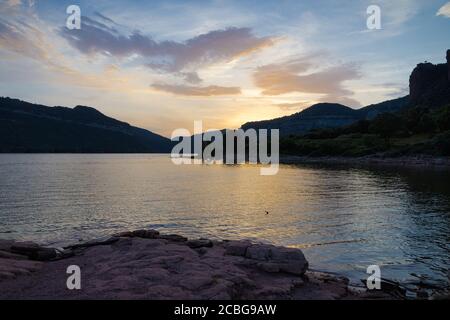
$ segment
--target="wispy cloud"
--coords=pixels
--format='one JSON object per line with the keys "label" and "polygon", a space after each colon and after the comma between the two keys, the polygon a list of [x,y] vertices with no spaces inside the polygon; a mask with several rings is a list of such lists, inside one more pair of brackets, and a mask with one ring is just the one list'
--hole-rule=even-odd
{"label": "wispy cloud", "polygon": [[199,68],[221,62],[228,62],[241,57],[246,56],[273,45],[274,41],[271,37],[260,37],[254,36],[249,28],[233,28],[211,31],[189,39],[183,42],[171,41],[156,41],[136,30],[127,36],[118,32],[114,27],[106,25],[108,17],[101,22],[84,17],[81,30],[70,30],[62,27],[60,34],[75,48],[87,55],[100,54],[118,58],[139,57],[147,67],[172,72],[185,77],[191,82],[198,82],[199,78],[194,72]]}
{"label": "wispy cloud", "polygon": [[275,106],[280,108],[281,110],[291,112],[298,112],[312,105],[312,102],[310,101],[301,101],[303,102],[287,103],[282,103],[274,104]]}
{"label": "wispy cloud", "polygon": [[1,3],[0,4],[0,9],[6,9],[16,7],[22,5],[22,1],[20,0],[6,0]]}
{"label": "wispy cloud", "polygon": [[450,2],[448,2],[440,8],[436,14],[438,16],[443,16],[449,18],[450,18]]}
{"label": "wispy cloud", "polygon": [[381,10],[381,22],[382,30],[373,29],[373,30],[365,28],[357,31],[350,32],[350,35],[357,34],[362,34],[366,35],[369,34],[374,37],[379,38],[385,38],[398,36],[406,32],[409,28],[408,23],[416,17],[421,10],[425,2],[421,0],[398,0],[394,1],[388,0],[379,0],[375,3],[370,0],[366,0],[364,4],[358,2],[360,7],[365,9],[361,11],[361,16],[367,17],[366,7],[370,5],[375,4],[379,6]]}
{"label": "wispy cloud", "polygon": [[50,57],[51,45],[46,41],[45,36],[39,29],[34,27],[29,24],[24,22],[18,23],[13,23],[6,21],[0,19],[0,48],[19,54],[26,57],[43,62],[49,65],[55,65],[55,64]]}
{"label": "wispy cloud", "polygon": [[110,66],[103,72],[96,72],[84,73],[71,66],[68,59],[54,46],[51,40],[52,35],[41,21],[35,16],[27,12],[14,15],[15,19],[8,21],[0,18],[0,56],[15,62],[20,61],[24,58],[35,62],[34,67],[41,68],[42,78],[51,79],[54,75],[59,83],[64,83],[74,85],[81,87],[110,88],[119,88],[124,89],[129,87],[127,78],[119,76]]}
{"label": "wispy cloud", "polygon": [[312,57],[303,57],[297,59],[278,64],[271,64],[257,68],[253,76],[255,85],[261,89],[263,95],[280,95],[294,92],[320,94],[325,95],[325,100],[332,102],[340,102],[344,101],[353,105],[357,102],[348,97],[354,93],[350,90],[345,88],[343,83],[348,80],[353,80],[359,78],[360,74],[357,67],[351,64],[345,64],[334,66],[318,71],[306,74],[314,65]]}
{"label": "wispy cloud", "polygon": [[241,93],[241,89],[238,87],[231,87],[213,86],[215,85],[199,87],[201,86],[172,85],[167,84],[153,84],[151,87],[159,91],[163,91],[177,95],[192,96],[209,96],[232,95],[237,95]]}
{"label": "wispy cloud", "polygon": [[[81,31],[64,29],[67,16],[62,1],[0,0],[0,83],[3,94],[55,104],[71,105],[89,97],[85,104],[101,107],[115,117],[170,134],[170,128],[191,125],[191,119],[202,119],[215,127],[238,126],[245,121],[272,118],[290,114],[321,101],[338,102],[351,106],[366,105],[406,94],[409,73],[418,61],[442,56],[442,45],[449,37],[449,29],[441,26],[447,21],[434,16],[448,17],[448,0],[383,0],[337,1],[333,0],[272,2],[260,0],[256,6],[254,1],[140,1],[78,1],[84,15]],[[367,16],[366,9],[369,4],[378,4],[382,11],[382,30],[364,31]],[[330,53],[325,56],[317,56],[323,49]],[[423,46],[427,47],[428,56],[423,56]],[[306,52],[315,52],[313,56],[303,57]],[[24,83],[30,84],[24,91]],[[355,61],[357,65],[345,63]]]}
{"label": "wispy cloud", "polygon": [[104,15],[97,11],[95,11],[94,14],[96,16],[107,22],[115,24],[117,23],[112,19]]}
{"label": "wispy cloud", "polygon": [[380,1],[382,20],[384,17],[384,28],[391,28],[389,29],[399,28],[403,25],[409,21],[418,14],[422,5],[423,0],[397,0],[395,1],[385,0]]}

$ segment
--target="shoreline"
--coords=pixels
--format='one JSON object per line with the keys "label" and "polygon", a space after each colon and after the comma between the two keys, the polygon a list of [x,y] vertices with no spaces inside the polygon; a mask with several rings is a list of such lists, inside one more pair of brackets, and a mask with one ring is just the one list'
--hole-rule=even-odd
{"label": "shoreline", "polygon": [[[358,157],[330,156],[303,156],[280,154],[279,163],[282,164],[317,164],[340,165],[369,165],[419,167],[442,168],[450,168],[450,157],[436,157],[425,155],[391,157],[380,154],[370,155]],[[171,153],[123,153],[119,152],[115,153],[97,153],[75,152],[0,152],[0,155],[157,155],[170,157]]]}
{"label": "shoreline", "polygon": [[[16,242],[12,240],[0,240],[0,299],[84,299],[221,300],[327,300],[406,299],[405,293],[400,287],[387,282],[383,290],[367,290],[363,287],[350,287],[348,279],[336,274],[311,270],[307,260],[300,249],[282,247],[243,240],[224,240],[194,239],[190,240],[182,236],[171,234],[161,234],[155,230],[138,230],[124,232],[88,242],[75,244],[61,249],[42,247],[32,242]],[[78,265],[81,271],[81,290],[68,290],[66,283],[68,276],[67,271],[68,265]]]}
{"label": "shoreline", "polygon": [[328,156],[320,157],[298,156],[288,155],[280,155],[280,164],[315,164],[338,165],[353,165],[376,166],[396,167],[400,166],[413,168],[418,167],[425,168],[450,169],[450,157],[434,157],[421,155],[419,156],[385,157],[381,155],[374,155],[359,157],[330,157]]}

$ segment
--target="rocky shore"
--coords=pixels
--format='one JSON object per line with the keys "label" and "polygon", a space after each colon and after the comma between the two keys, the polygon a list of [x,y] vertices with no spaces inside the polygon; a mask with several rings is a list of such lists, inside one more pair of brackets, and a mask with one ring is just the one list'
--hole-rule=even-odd
{"label": "rocky shore", "polygon": [[[301,250],[247,241],[214,241],[206,239],[191,240],[178,235],[165,235],[153,230],[138,230],[131,232],[125,232],[101,239],[69,246],[65,248],[47,248],[31,242],[17,242],[10,240],[0,240],[0,299],[216,299],[220,300],[259,299],[398,299],[403,297],[396,290],[372,292],[349,287],[347,279],[337,275],[310,270],[308,262]],[[81,271],[81,290],[69,290],[66,283],[69,276],[66,269],[72,265],[79,266]]]}

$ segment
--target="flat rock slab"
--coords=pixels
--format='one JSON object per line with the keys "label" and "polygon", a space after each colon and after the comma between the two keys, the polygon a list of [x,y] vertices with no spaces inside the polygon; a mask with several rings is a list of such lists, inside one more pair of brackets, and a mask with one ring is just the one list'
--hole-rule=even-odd
{"label": "flat rock slab", "polygon": [[58,259],[66,257],[72,253],[70,252],[65,252],[62,250],[40,246],[39,244],[32,242],[19,242],[11,240],[0,240],[0,258],[20,260],[26,260],[28,259],[38,261],[46,261]]}
{"label": "flat rock slab", "polygon": [[[248,241],[232,241],[225,243],[225,253],[228,255],[244,257],[253,261],[257,261],[256,266],[264,271],[272,273],[284,272],[299,275],[303,275],[306,271],[308,267],[308,263],[301,250],[293,248],[279,247],[268,244],[253,244]],[[246,261],[247,264],[252,262]]]}
{"label": "flat rock slab", "polygon": [[[206,239],[190,240],[180,236],[172,235],[165,236],[153,233],[139,232],[114,237],[114,241],[99,241],[95,244],[74,248],[76,255],[62,260],[41,262],[0,258],[0,299],[309,299],[339,299],[354,298],[347,288],[347,282],[337,277],[324,278],[307,271],[307,261],[300,250],[259,244],[253,244],[248,241],[236,241],[212,242]],[[67,290],[66,283],[68,275],[66,272],[69,265],[78,265],[81,270],[81,290]]]}
{"label": "flat rock slab", "polygon": [[191,248],[197,249],[195,248],[211,247],[213,246],[213,242],[211,240],[205,239],[200,239],[196,240],[190,240],[186,242],[187,243],[185,244]]}
{"label": "flat rock slab", "polygon": [[0,250],[0,258],[9,259],[24,260],[28,259],[28,257],[24,255],[16,254],[9,251],[6,251]]}
{"label": "flat rock slab", "polygon": [[29,275],[33,272],[40,270],[42,267],[42,262],[36,262],[22,259],[18,260],[9,258],[5,259],[6,258],[0,258],[0,289],[1,287],[1,281],[5,279],[14,279],[21,275]]}
{"label": "flat rock slab", "polygon": [[6,240],[0,239],[0,250],[3,251],[11,251],[11,247],[15,242],[12,240]]}
{"label": "flat rock slab", "polygon": [[41,246],[36,243],[32,242],[16,242],[11,245],[10,250],[13,252],[25,254],[34,253],[40,250],[41,248]]}

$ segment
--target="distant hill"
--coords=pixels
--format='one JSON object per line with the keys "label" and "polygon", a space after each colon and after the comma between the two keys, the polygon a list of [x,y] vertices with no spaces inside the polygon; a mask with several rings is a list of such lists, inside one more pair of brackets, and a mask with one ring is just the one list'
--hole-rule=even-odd
{"label": "distant hill", "polygon": [[365,107],[358,110],[362,116],[366,120],[370,120],[374,119],[381,114],[386,113],[395,113],[405,109],[409,106],[409,96],[399,98],[395,99],[386,101],[379,103],[370,105]]}
{"label": "distant hill", "polygon": [[[320,103],[292,115],[270,120],[251,122],[242,125],[242,129],[280,129],[281,137],[305,136],[301,139],[312,139],[307,134],[312,132],[316,139],[335,137],[351,134],[368,134],[381,128],[390,121],[396,129],[396,134],[410,135],[419,134],[445,134],[450,129],[450,49],[447,53],[447,63],[435,65],[428,63],[419,63],[410,76],[410,95],[357,109],[334,103]],[[148,131],[106,116],[94,108],[83,106],[77,106],[73,109],[65,107],[51,107],[29,103],[15,99],[0,97],[0,152],[58,152],[91,153],[169,153],[174,144],[169,139]],[[297,141],[288,141],[286,148],[298,153]],[[440,141],[447,143],[448,138],[446,134]],[[308,150],[315,150],[312,145]],[[333,140],[330,145],[335,145]],[[325,149],[330,150],[329,145]]]}
{"label": "distant hill", "polygon": [[[410,77],[410,96],[351,111],[342,107],[333,107],[334,112],[344,116],[360,113],[361,120],[350,125],[331,128],[322,128],[306,134],[290,135],[284,135],[280,140],[280,149],[283,154],[312,157],[334,156],[353,157],[370,156],[375,155],[385,157],[415,156],[420,155],[446,157],[450,156],[450,51],[447,51],[447,64],[440,64],[420,63],[413,71]],[[320,113],[315,112],[316,105],[298,114],[284,118],[279,128],[284,128],[288,122],[302,131],[305,127],[304,122],[311,122],[310,113],[319,114],[319,119],[327,119]],[[266,123],[272,124],[281,120],[277,119]],[[338,125],[337,120],[326,125]]]}
{"label": "distant hill", "polygon": [[375,104],[359,109],[353,109],[339,104],[327,103],[322,103],[314,105],[302,111],[289,116],[269,120],[249,122],[241,126],[244,129],[252,128],[257,129],[280,129],[281,136],[294,135],[302,135],[317,129],[329,129],[338,128],[350,125],[361,120],[373,120],[378,116],[385,113],[397,113],[407,109],[418,107],[433,108],[438,108],[450,104],[450,50],[448,50],[446,55],[447,63],[439,64],[435,65],[427,62],[418,64],[411,74],[409,81],[410,95],[396,99]]}
{"label": "distant hill", "polygon": [[94,108],[79,105],[74,108],[60,107],[51,107],[30,103],[15,99],[0,97],[0,152],[44,152],[93,153],[163,153],[170,152],[173,143],[168,139],[144,129],[134,127],[124,122],[106,116]]}
{"label": "distant hill", "polygon": [[408,103],[408,96],[372,105],[359,109],[354,109],[340,104],[326,103],[322,103],[316,104],[300,112],[287,116],[271,120],[252,122],[242,125],[242,129],[247,129],[251,128],[258,129],[280,129],[280,134],[285,136],[292,134],[296,135],[308,133],[309,131],[317,129],[336,128],[350,125],[360,120],[368,120],[373,119],[381,113],[390,112],[397,112],[404,108]]}

